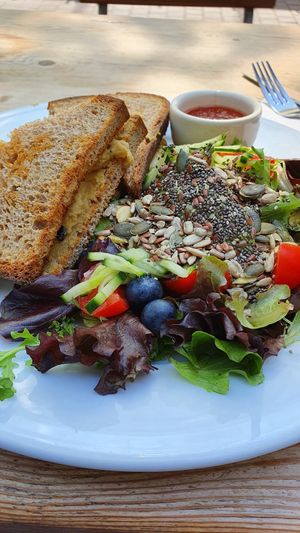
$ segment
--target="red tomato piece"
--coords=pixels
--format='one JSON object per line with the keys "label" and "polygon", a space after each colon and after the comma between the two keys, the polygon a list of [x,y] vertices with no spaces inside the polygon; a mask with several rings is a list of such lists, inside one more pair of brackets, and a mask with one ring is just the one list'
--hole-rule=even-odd
{"label": "red tomato piece", "polygon": [[197,277],[197,270],[193,270],[186,278],[177,277],[169,279],[161,280],[165,288],[171,292],[177,294],[185,294],[191,291],[195,284]]}
{"label": "red tomato piece", "polygon": [[274,280],[276,284],[286,284],[292,289],[300,285],[300,246],[296,244],[292,243],[286,243],[284,242],[279,245],[274,272]]}
{"label": "red tomato piece", "polygon": [[224,276],[226,279],[226,283],[219,288],[220,292],[224,292],[231,286],[232,282],[232,278],[231,274],[227,271]]}
{"label": "red tomato piece", "polygon": [[95,310],[92,314],[88,313],[85,307],[90,300],[96,295],[98,289],[95,289],[85,296],[80,297],[76,298],[81,310],[87,315],[99,318],[101,317],[106,318],[116,316],[124,312],[129,309],[129,305],[126,299],[125,294],[123,287],[119,287],[115,292],[108,297],[106,301]]}

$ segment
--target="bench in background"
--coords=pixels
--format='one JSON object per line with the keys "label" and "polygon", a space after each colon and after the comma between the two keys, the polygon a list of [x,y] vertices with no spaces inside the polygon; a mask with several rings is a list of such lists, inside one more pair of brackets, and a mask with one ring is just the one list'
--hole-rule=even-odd
{"label": "bench in background", "polygon": [[167,6],[182,6],[205,7],[223,7],[244,8],[244,17],[243,21],[246,23],[252,23],[253,19],[253,14],[254,8],[273,8],[276,0],[221,0],[143,0],[135,0],[131,2],[128,0],[109,0],[109,3],[105,0],[80,0],[80,2],[87,3],[94,3],[98,4],[99,10],[99,14],[107,14],[107,4],[125,4],[144,5]]}

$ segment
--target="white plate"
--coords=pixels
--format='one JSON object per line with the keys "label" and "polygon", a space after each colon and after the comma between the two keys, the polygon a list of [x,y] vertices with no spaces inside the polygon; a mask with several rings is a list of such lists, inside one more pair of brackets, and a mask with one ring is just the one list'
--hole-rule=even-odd
{"label": "white plate", "polygon": [[[232,377],[230,391],[227,397],[208,393],[183,380],[169,364],[161,363],[158,370],[128,385],[127,391],[120,391],[117,395],[101,397],[92,390],[98,380],[97,370],[71,365],[53,370],[44,375],[27,367],[18,367],[16,383],[17,395],[0,404],[0,445],[7,450],[42,459],[75,466],[128,471],[153,471],[174,470],[213,466],[241,460],[271,452],[298,442],[300,438],[300,423],[299,419],[300,403],[300,346],[293,346],[293,353],[283,349],[278,356],[268,359],[264,365],[265,381],[261,386],[252,387],[237,377]],[[267,152],[275,156],[299,157],[300,133],[274,122],[263,120],[256,145],[265,147]],[[46,114],[46,105],[41,105],[3,113],[0,117],[0,137],[4,139],[13,128],[27,121],[42,117]],[[2,281],[0,285],[1,296],[7,291],[9,284]],[[1,341],[0,350],[6,349],[12,343]]]}

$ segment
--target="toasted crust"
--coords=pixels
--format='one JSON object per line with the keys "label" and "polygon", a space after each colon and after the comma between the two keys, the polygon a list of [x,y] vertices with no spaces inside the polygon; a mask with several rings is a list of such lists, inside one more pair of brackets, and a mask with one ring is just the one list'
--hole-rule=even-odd
{"label": "toasted crust", "polygon": [[[167,128],[169,119],[169,102],[164,97],[148,93],[141,93],[119,92],[112,95],[124,101],[131,115],[140,115],[142,118],[148,130],[148,134],[144,141],[140,144],[135,156],[135,163],[128,170],[124,177],[124,182],[128,192],[133,196],[137,197],[141,194],[143,181],[149,167],[149,165],[156,151]],[[48,103],[48,109],[50,114],[54,114],[63,112],[63,110],[78,104],[83,101],[91,99],[93,96],[78,96],[53,101]]]}
{"label": "toasted crust", "polygon": [[142,185],[152,159],[161,141],[162,136],[165,134],[169,120],[169,109],[170,105],[167,99],[161,96],[147,93],[135,93],[119,92],[114,95],[124,101],[128,109],[130,114],[140,114],[148,130],[148,134],[146,138],[140,145],[137,151],[134,165],[127,170],[124,180],[128,193],[135,197],[139,197],[142,191]]}
{"label": "toasted crust", "polygon": [[[118,187],[121,180],[129,165],[133,161],[133,157],[137,150],[139,145],[143,140],[147,132],[141,117],[131,117],[126,123],[115,140],[111,144],[98,162],[98,170],[91,173],[83,180],[62,223],[67,233],[63,241],[55,241],[46,262],[44,273],[58,274],[65,268],[72,266],[90,239],[99,220]],[[128,149],[130,150],[131,161],[128,158]]]}
{"label": "toasted crust", "polygon": [[0,245],[0,276],[20,282],[28,282],[36,278],[42,272],[45,260],[55,239],[65,214],[80,184],[108,144],[115,136],[129,116],[127,109],[122,101],[112,97],[100,95],[92,98],[76,107],[56,116],[26,124],[13,131],[10,142],[6,144],[5,152],[6,156],[2,157],[0,187],[1,196],[0,219],[0,227],[2,235],[2,241]]}

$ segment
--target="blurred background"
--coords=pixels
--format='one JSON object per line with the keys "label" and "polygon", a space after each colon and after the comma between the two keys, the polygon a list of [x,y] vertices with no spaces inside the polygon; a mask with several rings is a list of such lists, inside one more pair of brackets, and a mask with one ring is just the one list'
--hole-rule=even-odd
{"label": "blurred background", "polygon": [[[243,21],[243,9],[237,8],[201,7],[153,6],[128,5],[108,5],[108,14],[124,16],[155,18],[197,20],[205,22],[226,22],[231,23]],[[82,3],[78,0],[0,0],[0,9],[38,10],[41,11],[58,11],[93,15],[98,15],[98,5],[95,3]],[[300,24],[300,0],[277,0],[274,9],[256,8],[254,12],[253,24]]]}

